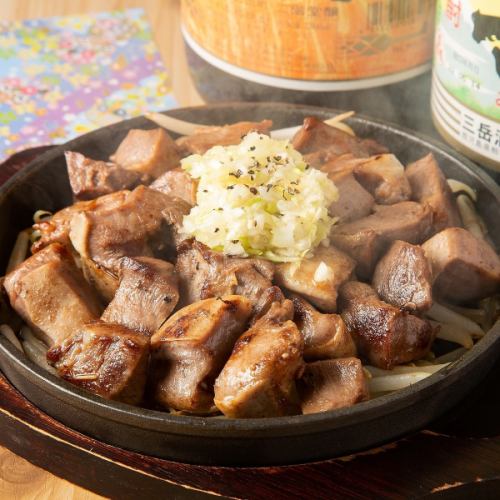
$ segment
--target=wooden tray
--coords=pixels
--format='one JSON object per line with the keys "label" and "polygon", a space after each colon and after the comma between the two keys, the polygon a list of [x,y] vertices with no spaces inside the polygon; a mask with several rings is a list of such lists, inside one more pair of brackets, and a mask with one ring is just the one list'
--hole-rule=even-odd
{"label": "wooden tray", "polygon": [[[46,415],[29,402],[0,375],[0,444],[33,463],[59,476],[105,496],[120,498],[155,498],[161,495],[170,498],[203,498],[215,495],[240,498],[391,498],[467,498],[473,495],[477,498],[498,498],[500,490],[500,399],[497,394],[500,381],[500,361],[492,372],[465,401],[427,429],[393,443],[354,455],[316,463],[282,467],[238,468],[194,466],[158,459],[110,446],[74,431]],[[0,183],[45,149],[39,148],[18,154],[0,167]]]}

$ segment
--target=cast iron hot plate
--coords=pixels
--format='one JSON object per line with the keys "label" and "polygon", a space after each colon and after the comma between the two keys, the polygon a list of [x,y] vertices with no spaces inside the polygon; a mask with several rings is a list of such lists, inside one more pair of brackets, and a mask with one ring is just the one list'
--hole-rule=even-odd
{"label": "cast iron hot plate", "polygon": [[[243,420],[179,416],[130,406],[95,397],[49,374],[29,361],[2,337],[0,341],[0,367],[15,387],[48,414],[75,429],[108,443],[147,454],[183,462],[216,465],[265,465],[295,463],[329,458],[374,446],[418,429],[451,408],[473,388],[490,369],[500,353],[500,322],[464,356],[445,369],[406,389],[352,407],[315,415]],[[72,203],[63,154],[65,150],[74,150],[96,159],[106,159],[115,149],[130,128],[155,128],[154,124],[142,117],[106,127],[73,140],[42,155],[4,185],[0,190],[0,269],[1,275],[18,231],[30,225],[34,211],[41,208],[53,211]],[[500,210],[500,188],[476,166],[447,147],[408,131],[377,121],[356,117],[348,121],[359,136],[371,137],[384,144],[404,163],[418,159],[429,152],[433,153],[447,176],[466,182],[478,191],[478,207],[490,230],[492,238],[498,246],[500,242],[500,228],[497,221]],[[338,112],[321,108],[270,103],[229,103],[169,111],[174,117],[205,124],[223,124],[243,120],[273,119],[275,129],[300,124],[304,116],[330,117]]]}

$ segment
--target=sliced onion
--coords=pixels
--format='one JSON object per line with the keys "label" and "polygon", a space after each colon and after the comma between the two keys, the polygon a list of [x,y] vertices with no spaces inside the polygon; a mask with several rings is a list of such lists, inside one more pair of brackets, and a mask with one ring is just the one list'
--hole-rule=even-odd
{"label": "sliced onion", "polygon": [[447,182],[451,189],[453,193],[458,193],[462,192],[466,194],[475,202],[477,202],[477,195],[476,191],[467,184],[461,181],[454,179],[447,179]]}
{"label": "sliced onion", "polygon": [[442,323],[452,325],[460,329],[468,332],[477,337],[483,337],[485,333],[479,325],[463,315],[456,312],[436,302],[435,301],[430,310],[426,313],[428,317]]}
{"label": "sliced onion", "polygon": [[415,371],[411,373],[400,373],[389,375],[374,377],[367,381],[370,393],[393,391],[401,389],[414,384],[426,378],[432,374],[424,371]]}
{"label": "sliced onion", "polygon": [[12,270],[25,260],[28,251],[30,240],[30,236],[31,230],[27,229],[19,232],[8,262],[6,270],[6,274]]}
{"label": "sliced onion", "polygon": [[21,343],[10,326],[6,324],[1,324],[0,327],[0,333],[8,339],[16,348],[22,352],[23,352],[23,349]]}

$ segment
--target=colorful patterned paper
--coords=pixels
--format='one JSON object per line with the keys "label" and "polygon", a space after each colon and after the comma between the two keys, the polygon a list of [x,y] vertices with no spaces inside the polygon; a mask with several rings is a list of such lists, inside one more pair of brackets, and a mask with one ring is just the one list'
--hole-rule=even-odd
{"label": "colorful patterned paper", "polygon": [[143,9],[129,9],[81,16],[59,17],[13,22],[0,21],[0,160],[22,149],[46,144],[61,143],[96,128],[149,111],[169,109],[175,105],[166,71],[152,37]]}

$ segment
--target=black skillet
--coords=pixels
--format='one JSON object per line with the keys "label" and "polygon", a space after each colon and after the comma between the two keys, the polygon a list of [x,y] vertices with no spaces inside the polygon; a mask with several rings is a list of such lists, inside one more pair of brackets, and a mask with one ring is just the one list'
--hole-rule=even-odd
{"label": "black skillet", "polygon": [[[352,407],[315,415],[243,420],[179,416],[130,406],[101,399],[79,389],[37,367],[0,335],[0,368],[17,389],[45,412],[71,427],[110,444],[151,455],[183,462],[213,465],[266,465],[295,463],[329,458],[368,448],[417,430],[455,405],[480,381],[500,356],[500,321],[469,352],[458,361],[411,387]],[[2,275],[17,233],[31,224],[32,215],[38,208],[54,211],[72,203],[63,154],[64,150],[74,150],[96,159],[107,159],[131,128],[155,128],[154,124],[143,118],[136,118],[103,128],[73,140],[42,155],[0,188],[0,275]],[[373,138],[385,145],[405,164],[432,151],[448,177],[464,181],[477,190],[479,211],[483,215],[495,244],[500,247],[500,228],[497,221],[500,210],[500,190],[493,180],[469,161],[445,146],[406,130],[374,120],[357,117],[348,121],[359,136]],[[202,124],[223,124],[243,120],[273,119],[275,129],[300,124],[305,116],[330,117],[338,112],[321,108],[272,103],[246,104],[223,104],[169,111],[170,116]]]}

